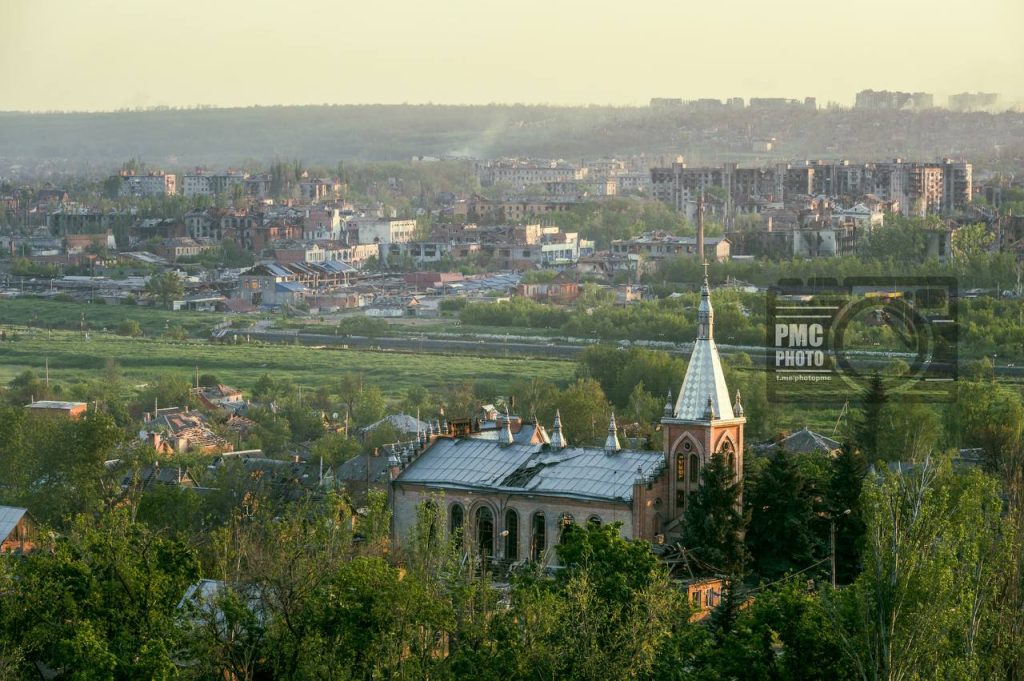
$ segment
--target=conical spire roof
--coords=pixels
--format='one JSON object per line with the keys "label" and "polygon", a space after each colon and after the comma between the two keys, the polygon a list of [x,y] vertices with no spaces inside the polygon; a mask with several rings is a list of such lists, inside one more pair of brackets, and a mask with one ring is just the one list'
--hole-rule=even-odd
{"label": "conical spire roof", "polygon": [[[714,316],[707,273],[707,263],[705,263],[705,274],[701,290],[701,298],[697,316],[698,331],[684,380],[671,416],[677,419],[693,421],[706,421],[708,412],[716,419],[730,419],[735,418],[717,348],[713,339],[713,326]],[[710,412],[707,404],[710,398]]]}
{"label": "conical spire roof", "polygon": [[553,423],[552,432],[550,438],[550,447],[553,449],[561,449],[567,446],[567,442],[562,429],[562,424],[560,414],[560,410],[556,410],[555,418]]}
{"label": "conical spire roof", "polygon": [[614,414],[612,412],[608,430],[608,434],[604,448],[606,452],[611,453],[618,452],[621,448],[617,435],[617,427]]}

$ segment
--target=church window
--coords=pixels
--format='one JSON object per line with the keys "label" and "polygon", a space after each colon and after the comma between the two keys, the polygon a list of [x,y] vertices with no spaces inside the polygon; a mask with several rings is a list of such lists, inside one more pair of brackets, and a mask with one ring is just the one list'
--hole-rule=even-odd
{"label": "church window", "polygon": [[683,442],[683,449],[688,452],[692,449],[692,444],[689,440]]}
{"label": "church window", "polygon": [[533,515],[532,522],[532,527],[531,556],[534,561],[540,561],[543,557],[546,547],[546,521],[544,513],[538,512]]}
{"label": "church window", "polygon": [[699,482],[700,478],[700,462],[697,454],[691,454],[689,458],[689,477],[691,485]]}
{"label": "church window", "polygon": [[559,544],[561,544],[563,540],[565,532],[570,526],[574,524],[574,517],[568,513],[563,513],[559,520]]}
{"label": "church window", "polygon": [[476,523],[478,546],[480,554],[488,557],[493,555],[494,543],[494,520],[492,512],[490,508],[486,506],[480,506],[476,512]]}
{"label": "church window", "polygon": [[677,481],[685,482],[685,468],[686,470],[685,461],[686,457],[683,455],[677,455]]}
{"label": "church window", "polygon": [[512,509],[508,509],[505,515],[505,557],[507,560],[514,561],[518,560],[519,555],[518,534],[518,513]]}
{"label": "church window", "polygon": [[462,529],[464,522],[464,510],[462,504],[456,503],[451,506],[450,513],[450,534],[454,534]]}
{"label": "church window", "polygon": [[594,527],[600,527],[602,523],[600,517],[596,515],[592,515],[588,520],[588,525]]}

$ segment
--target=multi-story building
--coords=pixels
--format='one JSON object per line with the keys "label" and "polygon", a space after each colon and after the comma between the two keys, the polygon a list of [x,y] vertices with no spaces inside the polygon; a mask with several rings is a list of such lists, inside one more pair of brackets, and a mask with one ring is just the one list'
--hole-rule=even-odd
{"label": "multi-story building", "polygon": [[547,182],[582,180],[588,176],[588,169],[560,161],[543,161],[535,160],[503,159],[495,161],[478,164],[477,173],[482,185],[506,184],[518,189],[530,186],[541,185]]}
{"label": "multi-story building", "polygon": [[721,167],[688,168],[684,163],[674,163],[671,167],[651,168],[651,194],[692,220],[696,217],[697,199],[711,190],[723,190],[731,213],[752,212],[745,207],[761,200],[780,203],[802,196],[814,194],[832,198],[860,199],[866,195],[872,195],[899,208],[906,215],[948,214],[965,209],[972,200],[972,167],[970,163],[946,159],[941,162],[910,162],[895,158],[891,161],[855,164],[845,161],[808,161],[757,168],[740,168],[735,164],[725,164]]}
{"label": "multi-story building", "polygon": [[185,174],[183,178],[182,189],[183,196],[189,198],[197,196],[214,196],[228,192],[236,185],[244,185],[247,178],[247,174],[236,171],[228,171],[224,173],[206,173],[200,170],[192,174]]}
{"label": "multi-story building", "polygon": [[138,197],[167,196],[176,194],[176,174],[166,173],[162,171],[155,171],[149,172],[144,175],[138,175],[133,171],[123,171],[116,177],[121,181],[118,190],[118,195],[122,197],[133,196]]}
{"label": "multi-story building", "polygon": [[[662,232],[648,232],[636,237],[620,240],[613,240],[610,249],[613,257],[617,256],[622,257],[637,256],[649,261],[654,261],[681,256],[697,257],[697,241],[695,237],[683,237],[670,235]],[[722,262],[729,260],[731,252],[729,240],[724,237],[704,237],[705,258]]]}
{"label": "multi-story building", "polygon": [[951,95],[948,99],[948,106],[951,110],[964,112],[981,111],[991,110],[996,107],[998,100],[998,94],[994,93],[973,93],[965,92],[955,95]]}
{"label": "multi-story building", "polygon": [[934,98],[932,94],[923,92],[879,91],[866,90],[856,93],[855,108],[862,109],[893,110],[919,110],[933,108],[934,104]]}
{"label": "multi-story building", "polygon": [[406,220],[379,218],[353,218],[348,223],[349,233],[356,232],[356,243],[363,244],[380,244],[405,243],[410,241],[414,238],[417,227],[416,219]]}

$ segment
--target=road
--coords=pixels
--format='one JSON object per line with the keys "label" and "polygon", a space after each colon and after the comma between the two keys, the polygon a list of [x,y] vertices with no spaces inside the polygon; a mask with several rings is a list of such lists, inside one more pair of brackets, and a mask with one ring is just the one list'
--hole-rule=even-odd
{"label": "road", "polygon": [[[242,331],[227,330],[222,339],[234,335],[243,343],[246,337],[264,341],[293,343],[297,341],[304,345],[369,349],[385,351],[414,352],[424,352],[438,354],[462,354],[497,357],[532,357],[574,360],[589,346],[582,344],[566,344],[526,342],[520,340],[498,341],[493,339],[479,340],[418,337],[414,336],[390,337],[341,336],[292,332],[267,329]],[[721,344],[718,348],[722,356],[743,353],[751,357],[755,366],[763,366],[766,360],[766,351],[764,347]],[[862,366],[883,368],[889,365],[893,359],[887,357],[875,359],[866,356],[857,362]],[[997,366],[998,375],[1015,376],[1024,375],[1024,368]],[[692,349],[686,345],[681,348],[665,349],[672,355],[688,357]],[[941,365],[937,365],[941,369],[951,368]]]}

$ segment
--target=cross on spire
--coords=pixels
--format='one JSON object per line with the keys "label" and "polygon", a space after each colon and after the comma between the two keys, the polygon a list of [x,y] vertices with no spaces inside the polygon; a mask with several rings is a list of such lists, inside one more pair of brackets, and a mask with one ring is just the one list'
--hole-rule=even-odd
{"label": "cross on spire", "polygon": [[707,282],[709,277],[708,266],[709,268],[709,263],[706,258],[705,258],[703,262],[704,274],[704,278],[705,282]]}

